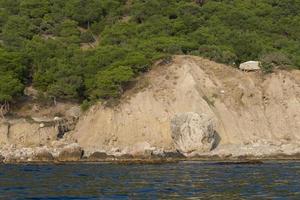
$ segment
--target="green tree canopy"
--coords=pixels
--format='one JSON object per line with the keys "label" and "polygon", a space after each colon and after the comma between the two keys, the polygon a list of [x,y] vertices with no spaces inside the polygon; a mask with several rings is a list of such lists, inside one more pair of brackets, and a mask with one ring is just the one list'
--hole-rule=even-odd
{"label": "green tree canopy", "polygon": [[0,76],[0,103],[9,102],[13,101],[14,97],[15,97],[22,94],[24,87],[22,83],[10,73],[1,73]]}
{"label": "green tree canopy", "polygon": [[278,65],[283,69],[290,68],[300,69],[300,0],[288,0],[284,1],[274,0],[208,0],[203,3],[195,0],[153,0],[149,1],[141,0],[38,0],[0,0],[0,71],[1,81],[0,88],[2,100],[12,100],[22,93],[22,86],[31,84],[44,94],[62,99],[81,100],[103,99],[116,98],[121,94],[127,83],[140,74],[149,70],[152,64],[159,59],[164,59],[176,54],[186,54],[202,56],[218,62],[230,64],[236,67],[239,63],[250,60],[260,60],[264,62],[266,71]]}

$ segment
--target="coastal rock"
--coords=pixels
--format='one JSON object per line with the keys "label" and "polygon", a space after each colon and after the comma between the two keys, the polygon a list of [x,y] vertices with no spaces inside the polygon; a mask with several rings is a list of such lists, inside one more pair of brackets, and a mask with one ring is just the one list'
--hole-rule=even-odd
{"label": "coastal rock", "polygon": [[190,113],[185,113],[177,115],[173,118],[171,122],[172,137],[175,146],[177,150],[184,154],[194,153],[195,152],[199,153],[208,152],[212,150],[215,145],[216,141],[216,134],[213,121],[205,115],[196,113],[188,112]]}
{"label": "coastal rock", "polygon": [[7,163],[19,163],[32,161],[31,160],[33,156],[34,152],[35,151],[31,148],[21,148],[17,149],[11,148],[12,149],[8,149],[4,154],[5,157],[4,162]]}
{"label": "coastal rock", "polygon": [[164,151],[162,155],[163,158],[171,158],[176,159],[181,158],[185,158],[185,157],[181,152],[177,151]]}
{"label": "coastal rock", "polygon": [[132,159],[135,157],[133,155],[129,154],[124,154],[117,157],[119,159]]}
{"label": "coastal rock", "polygon": [[5,157],[0,154],[0,163],[2,163],[4,161]]}
{"label": "coastal rock", "polygon": [[151,158],[158,159],[156,158],[163,159],[176,159],[185,158],[186,156],[182,154],[182,153],[177,150],[168,150],[158,149],[156,150],[151,152]]}
{"label": "coastal rock", "polygon": [[12,154],[7,154],[3,161],[5,163],[16,163],[20,162],[18,158],[14,157],[16,156]]}
{"label": "coastal rock", "polygon": [[135,157],[140,157],[149,156],[152,154],[148,153],[152,151],[156,149],[155,148],[151,146],[148,142],[140,142],[138,143],[137,143],[128,148],[128,147],[124,149],[122,153],[125,154],[129,154],[134,156]]}
{"label": "coastal rock", "polygon": [[83,150],[82,149],[78,144],[74,143],[67,146],[62,149],[58,156],[58,160],[64,162],[71,162],[78,161],[82,158],[83,154]]}
{"label": "coastal rock", "polygon": [[91,154],[88,158],[90,160],[95,161],[100,160],[111,159],[115,157],[111,155],[108,155],[104,152],[95,152]]}
{"label": "coastal rock", "polygon": [[33,160],[35,161],[46,162],[53,161],[54,159],[53,155],[46,149],[41,149],[37,150],[33,156]]}
{"label": "coastal rock", "polygon": [[216,155],[217,155],[225,159],[229,157],[234,158],[242,159],[245,158],[277,158],[281,157],[282,158],[286,157],[286,158],[290,157],[297,158],[298,153],[300,156],[300,145],[296,143],[283,144],[277,143],[279,144],[275,144],[271,141],[262,140],[254,143],[244,144],[233,144],[221,145],[216,149],[210,152],[202,154],[203,157],[205,155],[210,157]]}

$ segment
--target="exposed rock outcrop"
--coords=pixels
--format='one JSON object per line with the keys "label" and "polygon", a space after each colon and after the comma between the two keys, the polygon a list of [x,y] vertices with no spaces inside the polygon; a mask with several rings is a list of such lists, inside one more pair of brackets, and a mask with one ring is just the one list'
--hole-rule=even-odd
{"label": "exposed rock outcrop", "polygon": [[260,62],[258,61],[249,61],[247,62],[241,63],[239,67],[239,69],[246,71],[255,71],[260,70]]}
{"label": "exposed rock outcrop", "polygon": [[89,160],[96,161],[101,160],[112,159],[115,157],[111,155],[108,155],[104,152],[95,152],[91,154],[88,158]]}
{"label": "exposed rock outcrop", "polygon": [[269,158],[267,157],[276,158],[278,154],[279,155],[283,155],[287,157],[298,157],[299,160],[300,158],[299,154],[300,144],[298,143],[275,143],[268,141],[262,140],[255,143],[250,144],[233,144],[221,145],[219,148],[212,151],[206,154],[207,155],[212,156],[217,155],[223,158],[229,158],[227,157],[236,158],[241,158],[245,156],[247,157],[260,158]]}
{"label": "exposed rock outcrop", "polygon": [[57,132],[55,127],[53,126],[45,126],[47,125],[41,126],[41,124],[39,123],[35,123],[22,118],[18,119],[13,119],[3,123],[0,123],[0,148],[4,145],[14,145],[19,148],[26,147],[31,147],[45,145],[54,140],[57,138]]}
{"label": "exposed rock outcrop", "polygon": [[33,157],[34,153],[34,151],[33,149],[28,147],[29,148],[22,148],[8,147],[10,148],[2,149],[2,152],[1,152],[5,158],[4,161],[6,163],[15,163],[31,161]]}
{"label": "exposed rock outcrop", "polygon": [[154,153],[154,156],[162,158],[176,158],[174,159],[181,158],[186,158],[186,156],[182,154],[182,153],[177,150],[178,151],[163,151],[160,153]]}
{"label": "exposed rock outcrop", "polygon": [[199,153],[205,153],[210,151],[216,146],[217,140],[217,133],[216,133],[213,120],[202,114],[194,113],[190,112],[188,113],[178,114],[172,119],[171,124],[172,138],[174,142],[175,146],[177,150],[184,154]]}
{"label": "exposed rock outcrop", "polygon": [[73,118],[77,119],[81,116],[82,112],[80,106],[75,106],[71,107],[71,108],[67,110],[65,114],[67,118]]}
{"label": "exposed rock outcrop", "polygon": [[0,164],[4,161],[5,157],[0,154]]}
{"label": "exposed rock outcrop", "polygon": [[34,154],[32,160],[36,161],[45,162],[50,162],[54,160],[54,158],[52,154],[49,150],[45,148],[40,148],[42,149],[38,149]]}
{"label": "exposed rock outcrop", "polygon": [[37,147],[41,146],[48,145],[53,141],[60,139],[68,132],[75,129],[76,124],[78,119],[74,117],[68,118],[60,118],[56,117],[51,119],[52,118],[41,117],[25,118],[21,117],[19,118],[14,118],[0,121],[0,148],[5,145],[14,145],[19,148],[28,147]]}
{"label": "exposed rock outcrop", "polygon": [[60,161],[65,162],[73,162],[78,161],[82,158],[83,154],[83,150],[82,149],[78,144],[74,143],[75,144],[71,144],[63,148],[61,152],[59,154],[57,159]]}

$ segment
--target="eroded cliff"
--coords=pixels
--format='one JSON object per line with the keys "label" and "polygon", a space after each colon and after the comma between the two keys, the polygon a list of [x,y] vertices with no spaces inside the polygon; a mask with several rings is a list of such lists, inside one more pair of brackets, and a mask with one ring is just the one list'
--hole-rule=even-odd
{"label": "eroded cliff", "polygon": [[[4,122],[0,127],[0,141],[2,152],[4,147],[6,154],[13,147],[15,152],[20,153],[18,148],[27,148],[24,154],[28,157],[43,157],[39,160],[57,158],[70,144],[76,147],[75,154],[79,160],[82,148],[85,156],[107,158],[106,154],[116,156],[134,156],[153,155],[176,156],[173,152],[179,151],[186,156],[220,156],[224,158],[245,156],[264,157],[279,155],[296,155],[300,153],[300,71],[284,71],[278,70],[271,74],[264,75],[261,71],[249,72],[243,72],[232,67],[216,63],[202,58],[190,56],[175,56],[169,64],[156,64],[151,71],[139,78],[131,89],[127,90],[120,100],[119,105],[109,106],[103,102],[92,107],[85,113],[81,115],[75,128],[65,134],[63,140],[58,137],[58,125],[41,127],[40,124],[30,124],[24,120]],[[172,134],[172,121],[176,122],[175,116],[185,116],[176,129],[176,135]],[[200,140],[198,144],[191,144]],[[205,115],[205,119],[200,118]]]}
{"label": "eroded cliff", "polygon": [[110,107],[100,104],[95,106],[81,118],[75,131],[71,134],[88,153],[98,150],[111,151],[122,151],[135,154],[150,148],[174,149],[174,143],[171,136],[171,120],[177,114],[191,112],[205,114],[216,121],[216,131],[220,140],[216,148],[208,154],[230,154],[239,155],[252,154],[257,155],[279,153],[297,153],[300,149],[300,71],[278,71],[264,76],[260,71],[246,73],[231,67],[213,62],[203,58],[188,56],[176,56],[170,65],[156,65],[152,70],[139,80],[135,87],[124,94],[119,105],[115,107]]}

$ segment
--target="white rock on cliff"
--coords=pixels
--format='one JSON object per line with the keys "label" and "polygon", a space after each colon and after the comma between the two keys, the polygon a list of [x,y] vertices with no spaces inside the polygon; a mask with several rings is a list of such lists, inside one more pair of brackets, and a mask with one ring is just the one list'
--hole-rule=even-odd
{"label": "white rock on cliff", "polygon": [[217,140],[217,136],[214,128],[214,124],[212,120],[206,116],[202,114],[201,115],[197,113],[190,112],[176,115],[171,121],[172,138],[174,142],[175,148],[184,154],[197,153],[202,153],[211,151],[214,147]]}
{"label": "white rock on cliff", "polygon": [[260,70],[260,62],[258,61],[249,61],[247,62],[241,63],[239,67],[239,69],[247,71],[253,71]]}

